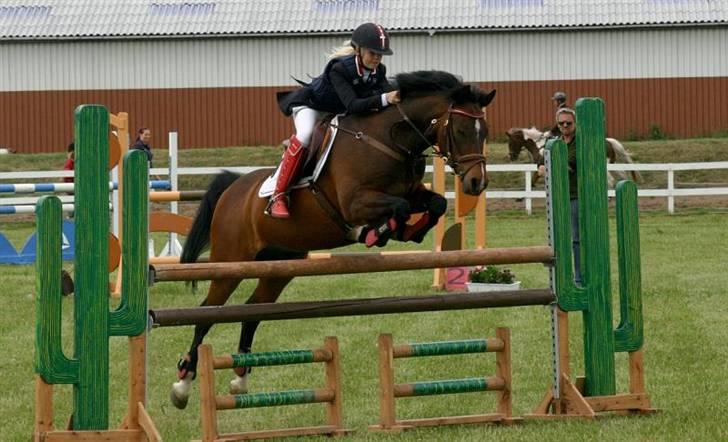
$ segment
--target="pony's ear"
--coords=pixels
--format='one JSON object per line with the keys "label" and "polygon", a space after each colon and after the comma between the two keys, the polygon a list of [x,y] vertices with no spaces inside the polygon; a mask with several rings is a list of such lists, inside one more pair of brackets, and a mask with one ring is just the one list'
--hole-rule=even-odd
{"label": "pony's ear", "polygon": [[495,89],[490,92],[491,93],[486,94],[480,93],[478,101],[481,107],[486,107],[492,101],[496,94],[496,90]]}

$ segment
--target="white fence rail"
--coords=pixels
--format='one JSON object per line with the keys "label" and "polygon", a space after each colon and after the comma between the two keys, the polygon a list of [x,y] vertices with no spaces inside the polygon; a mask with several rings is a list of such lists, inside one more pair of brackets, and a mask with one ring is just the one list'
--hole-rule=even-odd
{"label": "white fence rail", "polygon": [[[667,188],[638,189],[638,197],[663,197],[667,199],[667,207],[670,214],[675,213],[675,197],[712,196],[728,195],[728,183],[724,186],[714,187],[676,188],[675,173],[680,171],[728,169],[728,160],[719,162],[685,163],[674,163],[656,164],[650,163],[628,164],[608,164],[608,170],[615,171],[665,172],[667,176]],[[536,166],[531,164],[493,164],[488,166],[488,173],[520,172],[524,174],[524,190],[486,190],[486,199],[523,199],[525,210],[531,215],[533,199],[545,199],[545,192],[541,190],[533,190],[531,178],[532,173],[536,171]],[[224,170],[228,170],[239,173],[248,173],[261,168],[259,165],[248,167],[180,167],[173,170],[165,168],[153,168],[149,174],[158,176],[207,175],[216,174]],[[43,172],[8,172],[0,173],[0,181],[24,179],[45,179],[72,176],[72,172],[64,171],[45,171]],[[0,198],[0,205],[33,204],[37,198]],[[426,172],[431,172],[433,168],[429,165]],[[614,191],[610,190],[609,195],[614,197]],[[447,197],[452,198],[454,194],[448,193]],[[72,197],[62,198],[69,201]]]}

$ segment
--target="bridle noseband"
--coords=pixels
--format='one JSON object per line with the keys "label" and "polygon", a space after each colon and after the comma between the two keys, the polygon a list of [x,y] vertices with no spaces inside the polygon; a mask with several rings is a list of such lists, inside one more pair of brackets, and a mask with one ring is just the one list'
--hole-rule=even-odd
{"label": "bridle noseband", "polygon": [[[424,141],[428,143],[428,147],[432,147],[433,151],[433,155],[443,158],[448,166],[462,179],[474,167],[478,165],[484,165],[486,162],[485,156],[481,153],[477,153],[462,155],[456,161],[452,156],[452,148],[455,144],[454,136],[450,119],[453,114],[461,115],[476,120],[483,118],[486,115],[482,112],[477,114],[471,113],[461,109],[455,108],[452,103],[448,108],[447,112],[440,117],[432,119],[429,125],[424,132],[420,131],[416,126],[409,118],[398,103],[397,108],[403,118]],[[444,136],[446,145],[444,150],[439,144],[433,144],[428,137],[437,132],[443,127],[445,132]],[[460,165],[468,163],[472,161],[471,165],[463,170],[460,170]]]}

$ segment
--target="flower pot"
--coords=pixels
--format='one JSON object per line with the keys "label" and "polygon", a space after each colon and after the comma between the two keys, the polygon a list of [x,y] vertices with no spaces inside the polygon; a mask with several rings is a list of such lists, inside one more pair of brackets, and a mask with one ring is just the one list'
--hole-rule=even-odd
{"label": "flower pot", "polygon": [[498,291],[515,290],[519,290],[521,282],[520,281],[516,281],[510,284],[488,283],[466,282],[468,292],[483,292]]}

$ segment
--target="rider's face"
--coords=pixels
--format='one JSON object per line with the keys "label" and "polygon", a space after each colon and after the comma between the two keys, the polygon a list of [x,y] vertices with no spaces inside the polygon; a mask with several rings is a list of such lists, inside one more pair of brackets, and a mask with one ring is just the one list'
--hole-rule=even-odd
{"label": "rider's face", "polygon": [[380,63],[381,63],[382,55],[374,52],[367,48],[361,48],[360,51],[361,60],[365,67],[371,70],[375,70]]}

